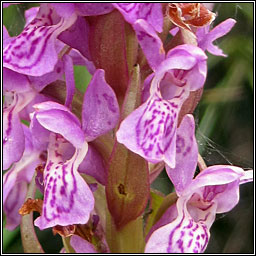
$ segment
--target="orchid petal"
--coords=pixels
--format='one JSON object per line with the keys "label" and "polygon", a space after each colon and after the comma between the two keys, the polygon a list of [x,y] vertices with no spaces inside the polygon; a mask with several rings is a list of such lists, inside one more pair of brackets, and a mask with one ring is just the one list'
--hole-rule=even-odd
{"label": "orchid petal", "polygon": [[11,169],[6,172],[3,177],[3,203],[5,203],[5,201],[9,193],[12,189],[15,183],[22,181],[30,182],[34,173],[36,167],[39,163],[40,162],[39,157],[39,151],[35,150],[33,146],[32,141],[31,135],[29,129],[24,124],[22,127],[25,135],[25,150],[23,155],[19,162],[15,163],[11,168]]}
{"label": "orchid petal", "polygon": [[54,102],[45,102],[34,105],[36,112],[35,117],[40,124],[45,128],[50,131],[61,134],[65,138],[73,144],[76,148],[81,148],[84,142],[84,134],[80,126],[80,122],[78,119],[69,109],[62,105]]}
{"label": "orchid petal", "polygon": [[91,61],[90,61],[81,54],[78,50],[72,49],[69,54],[70,57],[71,55],[73,62],[73,64],[76,65],[81,66],[85,66],[90,74],[93,75],[96,70],[94,63]]}
{"label": "orchid petal", "polygon": [[[247,179],[250,174],[246,174],[243,169],[238,167],[232,166],[226,166],[216,165],[206,169],[196,177],[190,185],[182,194],[184,195],[188,193],[192,194],[193,192],[197,191],[198,194],[200,194],[204,202],[209,202],[213,201],[217,203],[217,213],[221,213],[229,211],[238,203],[239,199],[239,184],[241,179],[245,178],[246,182],[251,181],[251,177]],[[190,192],[187,191],[190,190]]]}
{"label": "orchid petal", "polygon": [[119,108],[117,100],[115,94],[113,90],[106,82],[104,76],[104,70],[98,69],[94,74],[90,83],[86,91],[83,102],[82,119],[82,123],[83,131],[85,132],[87,141],[90,141],[114,128],[119,120]]}
{"label": "orchid petal", "polygon": [[3,26],[3,50],[13,39],[13,38],[9,36],[9,34],[5,26]]}
{"label": "orchid petal", "polygon": [[9,230],[13,230],[20,224],[21,220],[21,215],[19,214],[19,210],[23,203],[24,203],[27,191],[27,183],[25,182],[18,182],[20,183],[15,183],[7,197],[6,200],[5,204],[3,205],[3,209],[6,215],[6,224],[5,228]]}
{"label": "orchid petal", "polygon": [[18,73],[6,68],[3,68],[3,89],[7,91],[12,91],[20,93],[25,92],[31,90],[31,85],[29,81],[26,76]]}
{"label": "orchid petal", "polygon": [[3,66],[23,74],[34,76],[40,76],[46,73],[53,71],[54,67],[58,60],[58,58],[55,46],[56,37],[63,31],[69,27],[74,23],[76,16],[74,15],[67,19],[60,19],[53,11],[53,9],[48,8],[48,4],[42,4],[37,16],[24,30],[21,34],[10,42],[5,48],[3,52]]}
{"label": "orchid petal", "polygon": [[66,44],[73,48],[78,50],[83,56],[89,59],[91,59],[89,48],[89,40],[88,42],[89,36],[89,30],[90,28],[88,22],[82,17],[78,17],[75,23],[69,28],[63,32],[58,36],[58,39],[62,41]]}
{"label": "orchid petal", "polygon": [[170,166],[174,167],[175,165],[176,132],[177,118],[177,114],[179,109],[178,100],[170,101],[166,101],[164,100],[156,94],[154,94],[143,104],[129,115],[121,124],[116,136],[119,143],[123,143],[127,148],[143,157],[148,161],[155,163],[163,160]]}
{"label": "orchid petal", "polygon": [[157,70],[156,69],[159,65],[165,58],[165,53],[161,39],[160,39],[155,31],[145,20],[141,19],[139,19],[134,23],[133,27],[135,31],[140,45],[147,59],[150,66],[153,70]]}
{"label": "orchid petal", "polygon": [[199,173],[196,177],[191,183],[189,187],[184,190],[182,194],[183,195],[191,194],[192,192],[204,187],[207,186],[224,185],[238,180],[239,182],[240,178],[244,175],[244,172],[242,168],[234,166],[222,165],[217,165],[209,167],[202,172]]}
{"label": "orchid petal", "polygon": [[75,235],[73,235],[70,240],[70,243],[71,245],[74,249],[76,253],[97,253],[97,252],[93,244],[89,243],[88,241],[84,239],[79,236]]}
{"label": "orchid petal", "polygon": [[[20,110],[24,108],[28,102],[34,98],[35,94],[34,92],[28,92],[25,94],[14,94],[10,97],[12,101],[10,106],[5,106],[3,113],[3,156],[4,154],[3,161],[3,169],[8,169],[12,163],[19,161],[23,154],[25,146],[25,142],[23,130],[18,114]],[[6,94],[5,101],[5,105],[8,105],[9,97]]]}
{"label": "orchid petal", "polygon": [[107,178],[107,171],[105,167],[103,159],[99,153],[93,146],[89,144],[88,151],[84,159],[80,165],[78,170],[80,173],[84,173],[93,177],[100,183],[104,185],[106,184]]}
{"label": "orchid petal", "polygon": [[28,76],[27,75],[28,79],[35,89],[35,90],[39,92],[43,90],[46,86],[53,82],[57,80],[62,80],[62,76],[64,72],[63,62],[60,60],[59,60],[54,67],[54,70],[41,76]]}
{"label": "orchid petal", "polygon": [[176,150],[176,164],[175,168],[171,168],[166,164],[166,170],[168,175],[175,187],[176,193],[182,192],[191,182],[194,176],[194,173],[197,165],[198,151],[197,144],[194,133],[195,131],[195,126],[194,119],[192,115],[186,115],[183,119],[177,131]]}
{"label": "orchid petal", "polygon": [[203,87],[204,84],[206,80],[207,70],[207,66],[205,60],[204,62],[200,62],[191,69],[190,72],[188,72],[186,76],[187,84],[190,88],[190,91],[195,91]]}
{"label": "orchid petal", "polygon": [[64,66],[66,82],[66,95],[65,106],[70,107],[72,102],[73,97],[75,92],[75,86],[74,73],[73,62],[71,57],[67,55],[64,55],[63,58],[64,62]]}
{"label": "orchid petal", "polygon": [[109,13],[114,9],[111,3],[75,3],[75,9],[77,14],[83,16],[90,16],[101,15]]}
{"label": "orchid petal", "polygon": [[65,18],[69,18],[75,11],[75,7],[73,3],[50,3],[50,4],[55,10],[58,15]]}
{"label": "orchid petal", "polygon": [[253,170],[247,170],[249,171],[245,171],[243,176],[240,178],[240,184],[242,184],[253,181]]}
{"label": "orchid petal", "polygon": [[[156,252],[161,253],[201,253],[205,250],[209,240],[210,235],[209,230],[205,224],[205,220],[200,220],[197,222],[194,221],[189,214],[186,207],[187,199],[183,198],[179,198],[177,202],[178,216],[176,220],[160,228],[153,232],[148,241],[146,245],[145,252],[148,253],[152,253]],[[211,219],[215,217],[214,210],[205,215],[206,220]]]}
{"label": "orchid petal", "polygon": [[26,194],[27,189],[27,185],[32,179],[36,167],[40,162],[39,155],[39,151],[34,150],[31,139],[31,135],[29,129],[23,125],[24,132],[25,136],[25,151],[20,161],[14,164],[11,169],[6,172],[3,177],[3,204],[4,210],[6,214],[7,219],[7,223],[6,228],[11,230],[17,227],[20,223],[21,217],[18,212],[19,208],[21,207],[24,202]]}
{"label": "orchid petal", "polygon": [[147,100],[150,96],[150,90],[151,82],[155,74],[153,73],[149,75],[144,81],[143,85],[142,98],[141,96],[142,100],[142,103],[146,102]]}
{"label": "orchid petal", "polygon": [[136,22],[136,20],[141,19],[145,20],[154,30],[160,33],[162,32],[163,23],[163,19],[162,8],[161,4],[157,3],[151,4],[153,3],[113,3],[113,6],[120,11],[124,18],[128,23],[132,24]]}
{"label": "orchid petal", "polygon": [[35,225],[42,229],[58,225],[65,226],[75,224],[84,224],[88,221],[90,214],[94,207],[94,201],[93,194],[84,180],[77,171],[79,165],[86,155],[88,149],[88,145],[85,141],[82,148],[76,150],[72,158],[64,162],[62,156],[67,144],[62,138],[55,134],[51,134],[50,140],[50,144],[48,147],[48,158],[44,172],[44,184],[45,186],[43,207],[41,216],[35,220]]}
{"label": "orchid petal", "polygon": [[[184,85],[191,86],[188,79],[193,79],[193,76],[197,75],[197,76],[201,77],[201,74],[206,75],[206,61],[207,57],[203,51],[198,47],[191,45],[186,44],[177,46],[169,51],[165,60],[160,64],[155,73],[155,77],[153,78],[151,88],[150,90],[153,94],[159,87],[161,82],[167,72],[174,72],[174,70],[182,72],[183,76],[183,81],[179,81]],[[197,87],[202,86],[202,82],[198,85],[194,86]],[[205,78],[201,78],[199,81],[204,81]],[[194,67],[199,66],[196,70],[193,70]],[[191,73],[191,77],[187,76]],[[177,78],[178,82],[181,78]],[[173,85],[179,85],[174,83],[173,83]],[[200,74],[197,74],[198,71]]]}
{"label": "orchid petal", "polygon": [[14,108],[11,108],[10,111],[4,111],[3,116],[3,169],[5,170],[9,168],[12,163],[19,161],[23,154],[24,148],[25,147],[24,142],[24,136],[22,126],[18,117],[17,113],[13,113]]}
{"label": "orchid petal", "polygon": [[197,33],[198,46],[203,50],[207,50],[212,54],[214,55],[226,57],[227,55],[222,52],[222,50],[217,47],[218,46],[213,45],[213,41],[223,36],[229,32],[235,24],[237,22],[233,19],[228,19],[216,26],[209,32],[209,26],[207,31],[205,28],[198,28]]}
{"label": "orchid petal", "polygon": [[34,112],[34,110],[33,106],[36,104],[47,101],[51,101],[52,99],[52,98],[47,96],[44,94],[37,93],[35,97],[19,112],[19,116],[21,120],[24,120],[31,121],[31,116],[29,115],[33,113],[31,112]]}
{"label": "orchid petal", "polygon": [[24,12],[25,17],[26,21],[25,26],[26,26],[36,17],[39,10],[39,7],[33,7],[29,9]]}
{"label": "orchid petal", "polygon": [[176,219],[178,215],[176,204],[176,203],[172,205],[164,212],[164,213],[161,218],[157,221],[155,225],[154,224],[147,235],[146,240],[146,243],[154,231],[170,223]]}
{"label": "orchid petal", "polygon": [[6,8],[10,6],[10,5],[19,4],[21,3],[3,3],[3,8]]}
{"label": "orchid petal", "polygon": [[207,202],[208,201],[213,201],[217,203],[217,206],[216,213],[222,213],[227,212],[234,208],[237,204],[239,201],[239,180],[236,180],[236,181],[223,185],[209,186],[205,186],[202,193],[203,193],[203,200]]}

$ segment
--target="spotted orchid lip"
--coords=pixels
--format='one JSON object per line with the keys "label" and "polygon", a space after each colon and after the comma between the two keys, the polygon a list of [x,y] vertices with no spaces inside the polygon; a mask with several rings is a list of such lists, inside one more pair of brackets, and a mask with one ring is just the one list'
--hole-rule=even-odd
{"label": "spotted orchid lip", "polygon": [[[76,19],[75,15],[66,20],[62,19],[58,20],[53,10],[44,5],[39,11],[35,19],[30,23],[27,26],[22,33],[11,41],[5,48],[3,52],[3,66],[17,72],[28,75],[35,76],[40,76],[46,73],[53,71],[54,67],[58,60],[57,53],[55,47],[55,42],[58,35],[63,31],[73,24]],[[51,59],[47,57],[51,55]]]}

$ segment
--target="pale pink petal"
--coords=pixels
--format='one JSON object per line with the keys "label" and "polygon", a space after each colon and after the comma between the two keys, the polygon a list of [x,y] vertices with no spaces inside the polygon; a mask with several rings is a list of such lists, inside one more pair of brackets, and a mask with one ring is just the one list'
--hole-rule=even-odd
{"label": "pale pink petal", "polygon": [[68,19],[59,18],[55,12],[46,4],[41,4],[39,12],[37,16],[24,30],[20,35],[15,38],[4,48],[3,55],[3,66],[23,74],[34,76],[40,76],[53,70],[58,60],[55,44],[57,36],[63,31],[69,27],[75,22],[76,18],[75,14]]}
{"label": "pale pink petal", "polygon": [[173,169],[166,165],[166,170],[168,175],[175,187],[176,193],[182,192],[191,182],[194,176],[194,174],[197,164],[198,155],[198,151],[197,144],[195,136],[195,126],[194,119],[192,115],[185,115],[177,131],[176,150],[176,165]]}
{"label": "pale pink petal", "polygon": [[83,104],[82,117],[82,126],[86,136],[86,140],[89,141],[93,140],[97,137],[109,131],[115,127],[119,119],[119,106],[114,92],[112,88],[106,83],[105,78],[105,73],[103,69],[98,69],[94,74],[84,96]]}
{"label": "pale pink petal", "polygon": [[216,26],[209,32],[209,27],[205,28],[198,28],[196,35],[197,35],[198,45],[201,49],[205,51],[206,50],[210,52],[210,53],[214,55],[226,57],[227,55],[223,53],[223,51],[217,46],[213,45],[213,41],[227,34],[232,28],[235,24],[236,22],[235,20],[230,18],[224,21],[218,25]]}
{"label": "pale pink petal", "polygon": [[156,31],[160,33],[162,32],[163,22],[163,18],[162,7],[160,3],[113,3],[113,6],[119,10],[123,16],[126,21],[131,24],[134,24],[138,19],[142,19],[150,25]]}
{"label": "pale pink petal", "polygon": [[10,93],[10,95],[5,94],[5,100],[3,114],[3,169],[8,169],[12,163],[19,161],[23,154],[25,146],[25,142],[23,130],[18,114],[20,110],[22,110],[28,103],[31,99],[32,101],[35,96],[35,92],[27,92],[26,94],[22,94]]}
{"label": "pale pink petal", "polygon": [[97,253],[97,252],[93,244],[89,243],[88,241],[84,239],[79,236],[75,235],[73,235],[70,240],[70,243],[71,245],[74,249],[76,253]]}
{"label": "pale pink petal", "polygon": [[74,74],[74,70],[72,58],[68,55],[64,55],[63,57],[64,65],[65,76],[66,86],[66,95],[65,106],[70,107],[72,102],[73,97],[75,92],[75,85]]}
{"label": "pale pink petal", "polygon": [[25,17],[26,21],[25,26],[26,26],[36,17],[39,10],[39,7],[33,7],[29,9],[24,12]]}
{"label": "pale pink petal", "polygon": [[84,173],[93,177],[100,183],[104,185],[106,184],[107,178],[107,171],[102,157],[98,151],[91,145],[89,143],[88,151],[84,159],[80,165],[78,170],[80,173]]}
{"label": "pale pink petal", "polygon": [[50,102],[45,102],[34,105],[34,107],[36,110],[35,117],[40,124],[46,129],[53,132],[61,134],[65,138],[69,141],[77,148],[81,148],[84,142],[84,133],[81,128],[80,121],[69,109],[62,105],[54,102],[48,101]]}
{"label": "pale pink petal", "polygon": [[155,31],[145,20],[141,19],[139,19],[134,23],[133,27],[136,33],[138,40],[139,43],[143,51],[152,70],[156,70],[157,68],[160,64],[165,58],[165,53],[161,39],[160,39]]}
{"label": "pale pink petal", "polygon": [[88,148],[86,141],[81,149],[77,149],[71,159],[63,162],[63,151],[65,151],[67,142],[57,135],[51,133],[50,144],[48,147],[48,158],[44,173],[44,184],[45,186],[43,207],[41,216],[35,220],[35,225],[42,229],[58,225],[65,226],[75,224],[85,224],[89,219],[90,214],[94,207],[94,198],[92,193],[88,186],[77,170],[79,165],[86,155]]}
{"label": "pale pink petal", "polygon": [[189,214],[186,208],[187,199],[179,198],[177,202],[178,216],[174,221],[160,228],[153,232],[148,241],[145,248],[145,253],[201,253],[205,250],[209,240],[210,235],[209,230],[205,224],[205,222],[208,218],[210,219],[215,217],[214,211],[210,212],[205,216],[206,220],[200,220],[197,222],[194,221]]}
{"label": "pale pink petal", "polygon": [[3,205],[3,209],[6,215],[6,224],[5,228],[9,230],[13,230],[19,225],[21,220],[21,216],[18,211],[23,204],[24,203],[27,191],[27,183],[25,182],[18,182],[20,183],[15,183],[7,197],[5,204]]}

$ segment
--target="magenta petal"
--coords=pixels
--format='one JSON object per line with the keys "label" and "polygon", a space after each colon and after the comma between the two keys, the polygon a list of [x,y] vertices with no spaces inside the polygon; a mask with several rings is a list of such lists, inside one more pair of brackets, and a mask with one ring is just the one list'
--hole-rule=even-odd
{"label": "magenta petal", "polygon": [[146,102],[147,100],[150,96],[150,90],[151,82],[155,74],[153,73],[151,73],[144,81],[143,86],[142,95],[141,99],[142,97],[142,103]]}
{"label": "magenta petal", "polygon": [[99,153],[93,146],[89,144],[88,151],[84,159],[80,165],[78,170],[80,173],[84,173],[93,177],[100,183],[104,185],[106,184],[107,176],[107,172],[103,159]]}
{"label": "magenta petal", "polygon": [[65,75],[66,85],[66,95],[65,106],[70,107],[75,91],[75,86],[74,73],[73,62],[71,57],[67,55],[65,55],[63,56],[64,64]]}
{"label": "magenta petal", "polygon": [[194,176],[194,174],[197,164],[198,155],[198,151],[196,139],[194,134],[195,132],[195,126],[194,119],[192,115],[185,115],[177,131],[176,150],[176,164],[175,168],[171,168],[166,164],[166,170],[168,175],[175,187],[176,193],[182,192],[191,182]]}
{"label": "magenta petal", "polygon": [[75,8],[73,3],[50,3],[50,5],[54,8],[58,15],[65,18],[69,18],[75,11]]}
{"label": "magenta petal", "polygon": [[119,119],[119,106],[115,94],[113,90],[106,82],[104,76],[104,70],[98,69],[94,74],[90,83],[86,91],[83,102],[82,119],[82,126],[84,131],[86,135],[86,140],[90,141],[103,134],[109,131],[115,127]]}
{"label": "magenta petal", "polygon": [[[251,182],[251,178],[247,179],[250,174],[246,172],[241,168],[233,166],[227,166],[217,165],[215,166],[209,167],[206,169],[195,178],[188,189],[182,193],[185,194],[190,193],[191,195],[194,191],[198,191],[205,202],[209,202],[213,201],[217,203],[217,213],[221,213],[229,211],[238,203],[239,199],[239,185],[241,180],[246,179]],[[190,192],[187,191],[190,190]]]}
{"label": "magenta petal", "polygon": [[54,134],[51,134],[50,143],[48,150],[48,158],[44,173],[44,182],[45,186],[43,207],[41,216],[35,220],[35,225],[42,229],[52,227],[58,225],[65,226],[75,224],[84,224],[88,221],[90,214],[94,207],[94,198],[92,193],[88,186],[77,170],[79,165],[82,161],[86,154],[88,149],[88,145],[86,141],[81,149],[77,149],[71,159],[63,162],[62,154],[66,147],[66,142],[61,138]]}
{"label": "magenta petal", "polygon": [[140,45],[147,59],[150,66],[153,70],[157,70],[156,69],[159,65],[165,58],[165,53],[161,39],[160,39],[155,31],[145,20],[141,19],[139,19],[134,23],[133,27],[135,31]]}
{"label": "magenta petal", "polygon": [[40,76],[46,73],[53,71],[54,67],[58,60],[58,58],[55,46],[56,37],[63,31],[69,27],[74,23],[76,16],[74,15],[67,19],[60,19],[53,11],[53,9],[48,8],[48,4],[42,4],[37,16],[24,30],[21,34],[10,42],[5,48],[3,52],[3,66],[23,74],[34,76]]}
{"label": "magenta petal", "polygon": [[227,212],[234,208],[237,204],[239,201],[239,180],[223,185],[209,186],[204,187],[203,194],[203,198],[206,202],[211,200],[217,203],[217,206],[216,213],[222,213]]}
{"label": "magenta petal", "polygon": [[[186,199],[180,197],[177,202],[178,216],[176,220],[160,228],[153,232],[148,241],[145,248],[145,253],[201,253],[205,250],[209,240],[210,235],[209,230],[203,221],[196,222],[192,219],[187,210],[186,205]],[[211,214],[206,217],[211,219],[216,214]]]}
{"label": "magenta petal", "polygon": [[57,80],[62,80],[62,76],[64,72],[63,61],[59,60],[54,67],[54,70],[41,76],[27,76],[29,81],[38,92],[42,91],[46,86],[53,82]]}
{"label": "magenta petal", "polygon": [[147,234],[146,241],[146,243],[153,232],[161,227],[166,225],[170,223],[176,219],[177,217],[177,209],[176,204],[173,204],[167,209],[159,220],[158,220],[156,224],[152,226],[149,233]]}
{"label": "magenta petal", "polygon": [[75,23],[69,28],[63,32],[58,36],[58,39],[62,41],[66,44],[73,48],[78,50],[83,56],[89,59],[90,59],[89,44],[88,40],[89,38],[89,29],[90,29],[89,25],[86,20],[82,17],[78,17]]}
{"label": "magenta petal", "polygon": [[84,134],[81,128],[80,122],[76,116],[67,108],[64,106],[54,102],[44,102],[39,104],[34,105],[36,112],[35,117],[42,126],[48,130],[60,134],[70,142],[77,148],[81,148],[83,144],[85,139]]}
{"label": "magenta petal", "polygon": [[35,117],[35,114],[32,114],[31,116],[30,129],[32,134],[34,146],[39,149],[42,148],[46,148],[49,142],[49,139],[50,131],[43,127],[38,121]]}
{"label": "magenta petal", "polygon": [[32,144],[30,131],[27,127],[23,125],[25,136],[25,151],[20,161],[14,164],[13,165],[10,170],[5,173],[3,177],[3,207],[6,214],[7,222],[6,229],[13,229],[20,224],[21,217],[18,212],[19,208],[21,207],[24,202],[26,194],[27,189],[27,185],[31,180],[35,171],[36,166],[40,163],[39,156],[39,151],[35,150]]}
{"label": "magenta petal", "polygon": [[18,97],[16,94],[13,104],[9,107],[3,110],[3,168],[4,170],[8,169],[11,165],[13,163],[19,161],[23,154],[25,147],[25,141],[23,129],[19,118],[17,109],[18,101]]}
{"label": "magenta petal", "polygon": [[12,40],[14,39],[10,37],[8,32],[5,26],[3,26],[3,42],[2,40],[3,44],[3,48],[5,48],[11,41]]}
{"label": "magenta petal", "polygon": [[3,8],[6,8],[10,6],[10,5],[19,4],[21,3],[3,3]]}
{"label": "magenta petal", "polygon": [[162,32],[163,22],[163,18],[162,7],[160,3],[113,3],[113,6],[119,10],[122,14],[127,22],[131,24],[135,23],[138,19],[142,19],[146,21],[154,30],[160,33]]}
{"label": "magenta petal", "polygon": [[75,9],[77,14],[83,16],[90,16],[101,15],[106,14],[110,12],[114,9],[111,3],[105,3],[101,2],[103,3],[75,3]]}
{"label": "magenta petal", "polygon": [[29,90],[31,90],[31,86],[30,82],[25,75],[20,74],[9,69],[5,68],[3,68],[3,89],[7,91],[12,91],[20,93],[25,92]]}
{"label": "magenta petal", "polygon": [[73,248],[74,249],[76,253],[97,253],[97,252],[93,244],[89,243],[88,241],[84,239],[79,236],[75,235],[74,234],[71,238],[70,243]]}
{"label": "magenta petal", "polygon": [[76,65],[81,66],[85,66],[90,74],[93,75],[96,70],[94,63],[91,61],[90,61],[81,54],[78,50],[72,49],[69,54],[70,57],[71,55],[73,62],[73,64]]}
{"label": "magenta petal", "polygon": [[146,160],[154,163],[159,162],[164,160],[168,165],[174,167],[175,163],[176,136],[177,114],[180,106],[175,102],[170,102],[164,100],[156,94],[154,94],[143,104],[129,115],[121,124],[116,136],[119,143],[123,143],[127,148],[145,158]]}
{"label": "magenta petal", "polygon": [[207,71],[207,65],[206,61],[201,61],[203,62],[200,62],[188,72],[185,79],[187,80],[187,86],[191,87],[190,88],[190,91],[195,91],[203,87],[204,84],[206,79]]}
{"label": "magenta petal", "polygon": [[25,150],[22,157],[19,162],[15,163],[4,175],[3,180],[3,203],[5,203],[5,201],[9,193],[12,189],[15,183],[22,181],[30,182],[35,171],[35,168],[39,162],[39,151],[35,150],[34,148],[31,140],[32,140],[29,128],[24,125],[22,127],[24,131],[25,137]]}
{"label": "magenta petal", "polygon": [[226,184],[231,183],[235,181],[239,181],[240,179],[244,174],[244,172],[242,168],[234,166],[222,165],[214,165],[216,166],[211,166],[206,169],[202,172],[200,172],[192,182],[188,188],[184,190],[182,194],[184,195],[191,194],[193,190],[194,191],[204,187],[207,186],[223,185]]}
{"label": "magenta petal", "polygon": [[3,115],[3,168],[4,170],[8,169],[12,163],[17,162],[22,157],[24,149],[24,136],[22,126],[19,119],[18,115],[14,113],[11,111],[7,112],[4,112]]}
{"label": "magenta petal", "polygon": [[25,93],[5,93],[5,98],[3,114],[3,169],[8,169],[12,163],[17,162],[22,157],[24,150],[25,146],[25,142],[23,129],[19,117],[19,113],[28,103],[34,99],[36,93],[32,91],[29,91]]}
{"label": "magenta petal", "polygon": [[226,57],[226,55],[217,46],[213,45],[213,41],[223,36],[229,32],[235,24],[237,22],[233,19],[227,19],[215,27],[209,32],[208,33],[209,27],[206,31],[205,28],[198,28],[197,35],[198,45],[200,48],[204,50],[208,50],[211,54],[219,56],[222,56]]}
{"label": "magenta petal", "polygon": [[27,191],[27,183],[25,182],[18,182],[20,183],[16,183],[8,195],[8,196],[4,205],[3,204],[3,209],[6,215],[6,224],[5,228],[9,230],[13,230],[19,225],[21,220],[21,216],[18,211],[23,204],[24,203]]}
{"label": "magenta petal", "polygon": [[25,26],[26,26],[36,17],[39,10],[39,7],[33,7],[25,11],[24,15],[25,15],[26,22]]}

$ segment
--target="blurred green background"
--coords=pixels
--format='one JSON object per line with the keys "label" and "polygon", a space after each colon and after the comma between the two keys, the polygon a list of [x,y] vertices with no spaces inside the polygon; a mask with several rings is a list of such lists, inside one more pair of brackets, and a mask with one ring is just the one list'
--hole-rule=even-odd
{"label": "blurred green background", "polygon": [[[208,74],[202,98],[194,113],[197,126],[196,134],[200,152],[208,165],[221,164],[230,164],[249,169],[254,167],[253,149],[254,141],[254,99],[253,76],[253,3],[216,3],[213,10],[217,15],[214,26],[228,18],[233,18],[238,22],[230,33],[214,42],[229,56],[226,58],[208,55]],[[240,188],[240,202],[233,210],[225,214],[218,215],[211,229],[211,238],[206,253],[254,253],[254,195],[253,184],[243,184]],[[16,5],[3,9],[3,22],[11,36],[18,35],[22,30],[25,22],[24,17],[24,10],[37,4],[27,4]],[[8,253],[23,253],[21,244],[19,228],[11,232],[3,228],[3,252]],[[46,253],[56,253],[60,251],[62,245],[60,236],[53,236],[51,230],[40,231],[36,228],[39,239]],[[154,187],[166,194],[170,192],[172,187],[164,171],[154,183]],[[90,76],[84,67],[75,67],[76,85],[80,88],[89,82]]]}

